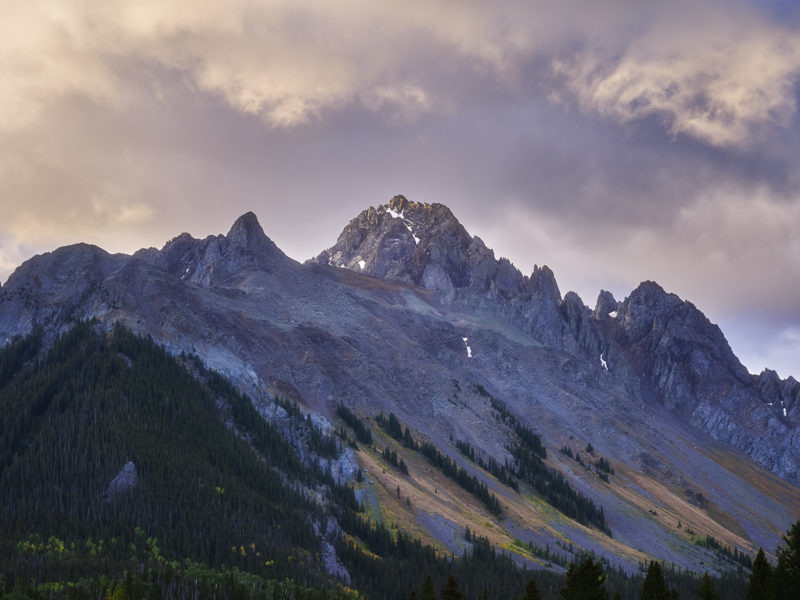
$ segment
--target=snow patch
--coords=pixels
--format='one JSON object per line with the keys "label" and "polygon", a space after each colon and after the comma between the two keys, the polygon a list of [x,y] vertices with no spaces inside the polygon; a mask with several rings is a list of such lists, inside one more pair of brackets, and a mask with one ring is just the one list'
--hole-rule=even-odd
{"label": "snow patch", "polygon": [[467,337],[463,337],[462,339],[465,345],[466,350],[467,354],[467,358],[472,358],[472,352],[471,348],[468,344],[468,339]]}
{"label": "snow patch", "polygon": [[784,417],[786,417],[788,416],[784,401],[782,400],[781,399],[781,404]]}
{"label": "snow patch", "polygon": [[412,228],[408,223],[406,219],[405,220],[404,218],[403,223],[407,229],[411,234],[413,239],[414,239],[415,243],[419,243],[419,239],[415,236]]}
{"label": "snow patch", "polygon": [[404,217],[404,211],[399,213],[393,209],[387,206],[385,209],[387,213],[391,216],[396,219],[401,219],[404,225],[411,234],[416,244],[420,243],[420,239],[415,235],[412,228],[413,222],[408,219]]}
{"label": "snow patch", "polygon": [[363,260],[359,260],[358,262],[358,266],[359,264],[361,270],[363,270],[365,268],[366,262]]}
{"label": "snow patch", "polygon": [[611,318],[617,318],[618,314],[617,310],[614,310],[607,314]]}
{"label": "snow patch", "polygon": [[600,355],[600,360],[602,368],[603,368],[607,371],[609,370],[608,367],[606,360],[605,361],[604,357],[602,352]]}

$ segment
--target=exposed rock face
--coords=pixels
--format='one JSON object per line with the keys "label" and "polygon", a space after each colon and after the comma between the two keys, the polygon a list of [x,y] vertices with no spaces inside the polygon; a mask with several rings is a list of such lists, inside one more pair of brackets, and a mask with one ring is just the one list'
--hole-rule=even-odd
{"label": "exposed rock face", "polygon": [[505,258],[497,259],[480,238],[470,236],[445,205],[410,202],[404,196],[395,196],[388,204],[365,210],[345,227],[334,246],[324,251],[314,261],[365,273],[379,278],[405,282],[435,292],[442,302],[463,304],[490,313],[499,313],[514,320],[526,331],[544,343],[576,350],[576,345],[559,313],[561,298],[553,272],[546,266],[535,266],[531,277],[525,277]]}
{"label": "exposed rock face", "polygon": [[238,218],[226,235],[211,236],[199,241],[184,233],[167,243],[161,251],[145,250],[137,252],[134,256],[158,266],[181,279],[207,287],[233,283],[228,280],[246,269],[256,269],[269,272],[290,261],[264,233],[256,217],[251,211]]}
{"label": "exposed rock face", "polygon": [[125,464],[117,475],[111,481],[106,491],[106,497],[113,498],[137,486],[138,484],[138,472],[134,463],[130,461]]}
{"label": "exposed rock face", "polygon": [[592,315],[594,320],[601,320],[605,318],[617,318],[618,303],[611,292],[604,290],[602,290],[599,295]]}
{"label": "exposed rock face", "polygon": [[[553,272],[544,265],[526,276],[469,234],[444,205],[413,203],[398,195],[386,205],[364,211],[347,225],[334,246],[303,266],[288,258],[268,239],[252,212],[241,216],[226,234],[198,240],[184,233],[158,249],[141,250],[133,256],[112,256],[93,246],[75,245],[29,260],[0,288],[0,343],[42,324],[52,337],[75,318],[97,317],[103,327],[120,321],[177,352],[190,352],[229,378],[258,402],[278,393],[329,419],[340,401],[366,415],[392,411],[423,436],[447,446],[451,434],[504,464],[510,433],[495,417],[484,391],[504,401],[512,413],[542,433],[549,449],[591,441],[605,457],[689,491],[706,506],[722,506],[763,547],[774,547],[778,540],[760,521],[786,528],[791,510],[725,463],[719,463],[702,450],[715,439],[726,443],[732,459],[762,473],[732,448],[796,485],[800,455],[800,385],[794,379],[780,380],[773,371],[750,376],[732,353],[722,333],[692,305],[646,281],[621,302],[601,291],[593,311],[572,291],[562,297]],[[611,489],[581,488],[605,506],[612,527],[624,542],[629,505]],[[351,455],[325,464],[341,481],[351,480],[357,468]],[[672,533],[653,532],[653,552],[670,544]],[[640,529],[630,526],[631,543],[641,543]],[[752,517],[751,506],[758,505],[766,516]],[[120,490],[132,481],[121,473]]]}
{"label": "exposed rock face", "polygon": [[654,390],[665,406],[697,425],[717,439],[731,443],[774,472],[792,481],[797,481],[799,451],[797,417],[789,414],[796,406],[800,386],[791,378],[781,382],[774,372],[766,371],[758,376],[751,375],[734,355],[720,329],[709,321],[694,305],[666,292],[655,282],[644,282],[627,298],[619,304],[619,313],[610,331],[616,342],[634,367]]}
{"label": "exposed rock face", "polygon": [[0,292],[2,307],[0,311],[0,344],[7,342],[13,335],[27,333],[36,324],[46,326],[64,321],[74,316],[74,311],[85,301],[88,294],[106,278],[122,266],[130,257],[119,255],[111,255],[100,248],[86,244],[76,244],[34,257],[19,267],[9,278]]}
{"label": "exposed rock face", "polygon": [[365,210],[348,224],[334,246],[324,251],[316,258],[317,262],[359,271],[384,279],[403,281],[429,290],[449,292],[459,288],[469,288],[503,297],[519,293],[522,286],[522,275],[506,260],[496,261],[493,254],[479,238],[470,236],[446,206],[439,204],[424,204],[408,201],[404,196],[395,196],[387,205]]}
{"label": "exposed rock face", "polygon": [[[665,292],[656,282],[644,282],[621,303],[609,291],[601,291],[593,312],[571,291],[562,299],[552,270],[536,267],[530,277],[525,277],[506,259],[497,260],[479,238],[470,236],[445,205],[413,203],[397,195],[386,205],[366,210],[347,225],[334,246],[320,254],[315,261],[388,279],[402,281],[436,292],[441,301],[469,306],[486,314],[501,314],[544,344],[577,355],[608,372],[627,390],[656,400],[720,440],[728,441],[768,468],[790,480],[798,480],[798,448],[790,435],[786,439],[788,417],[780,413],[785,405],[787,412],[796,404],[797,382],[767,380],[760,386],[735,357],[721,331],[690,303]],[[764,405],[772,407],[767,416]]]}

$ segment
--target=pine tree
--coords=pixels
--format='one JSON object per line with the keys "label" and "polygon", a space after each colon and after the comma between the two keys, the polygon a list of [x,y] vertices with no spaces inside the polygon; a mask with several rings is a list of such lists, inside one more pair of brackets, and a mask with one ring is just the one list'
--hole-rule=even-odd
{"label": "pine tree", "polygon": [[601,563],[595,563],[590,556],[579,565],[571,564],[567,573],[561,593],[563,600],[608,600],[608,593],[604,587],[606,577],[603,573]]}
{"label": "pine tree", "polygon": [[449,575],[447,581],[443,589],[442,588],[441,596],[442,600],[463,600],[464,596],[460,591],[458,587],[458,584],[453,575]]}
{"label": "pine tree", "polygon": [[703,577],[700,585],[697,591],[697,597],[701,600],[719,600],[719,596],[714,587],[711,578],[707,571]]}
{"label": "pine tree", "polygon": [[420,600],[435,600],[434,589],[433,583],[430,575],[427,575],[421,589],[420,596]]}
{"label": "pine tree", "polygon": [[800,520],[791,527],[787,534],[783,536],[784,545],[777,548],[778,564],[774,572],[775,600],[796,600],[797,592],[800,588]]}
{"label": "pine tree", "polygon": [[526,586],[525,593],[522,600],[541,600],[541,595],[533,577],[528,582]]}
{"label": "pine tree", "polygon": [[763,549],[760,548],[753,564],[753,570],[749,582],[746,600],[768,600],[772,598],[772,569],[765,556]]}
{"label": "pine tree", "polygon": [[651,561],[643,584],[642,591],[641,600],[669,600],[669,591],[666,585],[660,565],[659,561]]}

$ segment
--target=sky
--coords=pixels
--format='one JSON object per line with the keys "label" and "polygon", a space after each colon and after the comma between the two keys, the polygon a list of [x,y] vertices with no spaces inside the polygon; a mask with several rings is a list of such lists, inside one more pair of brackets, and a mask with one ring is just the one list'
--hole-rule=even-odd
{"label": "sky", "polygon": [[226,232],[238,215],[254,210],[268,236],[291,257],[303,261],[332,245],[349,219],[399,193],[414,201],[446,203],[469,231],[529,275],[535,264],[551,266],[563,293],[573,289],[592,308],[601,288],[622,299],[643,280],[653,280],[697,306],[722,329],[736,354],[753,373],[772,367],[783,377],[800,375],[800,8],[793,1],[496,0],[315,1],[185,0],[0,0],[0,203],[0,282],[29,257],[71,243],[90,242],[116,253],[161,245],[184,230],[197,237]]}

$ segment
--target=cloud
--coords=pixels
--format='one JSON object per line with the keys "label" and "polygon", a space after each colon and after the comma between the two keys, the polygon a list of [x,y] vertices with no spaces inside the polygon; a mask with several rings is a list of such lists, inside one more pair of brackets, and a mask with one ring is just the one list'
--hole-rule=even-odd
{"label": "cloud", "polygon": [[629,36],[624,34],[612,42],[586,47],[568,58],[556,58],[553,69],[583,108],[622,123],[632,123],[652,117],[659,119],[671,136],[686,135],[713,146],[741,148],[764,138],[766,131],[787,127],[796,111],[795,84],[800,73],[800,37],[797,30],[767,20],[756,12],[719,5],[677,3],[679,14],[665,14],[645,27],[644,31]]}
{"label": "cloud", "polygon": [[[184,79],[187,85],[222,98],[234,109],[258,116],[271,126],[291,126],[317,121],[327,112],[358,101],[378,111],[390,103],[406,116],[433,110],[432,72],[450,70],[454,61],[470,60],[497,72],[507,70],[508,56],[519,43],[504,38],[480,5],[417,2],[386,4],[347,0],[338,3],[277,1],[256,3],[244,1],[199,3],[186,0],[171,2],[109,0],[100,5],[76,1],[57,4],[34,0],[13,3],[0,25],[0,50],[5,59],[0,66],[0,90],[15,116],[6,115],[0,126],[7,129],[25,126],[65,95],[82,95],[103,104],[120,105],[141,94],[158,96],[159,78],[170,72]],[[138,74],[130,79],[126,63],[137,61]],[[433,49],[441,55],[441,61],[429,61]],[[150,79],[136,80],[148,68]]]}
{"label": "cloud", "polygon": [[[656,116],[670,135],[686,135],[721,148],[747,145],[765,127],[784,126],[795,112],[794,83],[800,71],[800,43],[797,32],[739,4],[681,2],[646,7],[632,0],[619,0],[598,5],[589,1],[519,3],[511,0],[499,3],[411,1],[393,4],[346,0],[334,3],[289,1],[173,2],[111,0],[98,4],[76,0],[60,3],[33,0],[12,3],[0,26],[0,89],[6,105],[0,128],[25,127],[62,97],[75,94],[118,107],[143,96],[160,98],[163,77],[178,77],[187,85],[224,100],[233,109],[259,117],[269,126],[286,127],[318,122],[331,112],[356,104],[405,121],[433,111],[450,112],[458,99],[451,91],[452,78],[468,76],[523,93],[526,66],[537,60],[551,62],[562,87],[540,76],[540,92],[554,98],[576,98],[581,108],[625,124]],[[137,63],[131,76],[130,61]]]}

